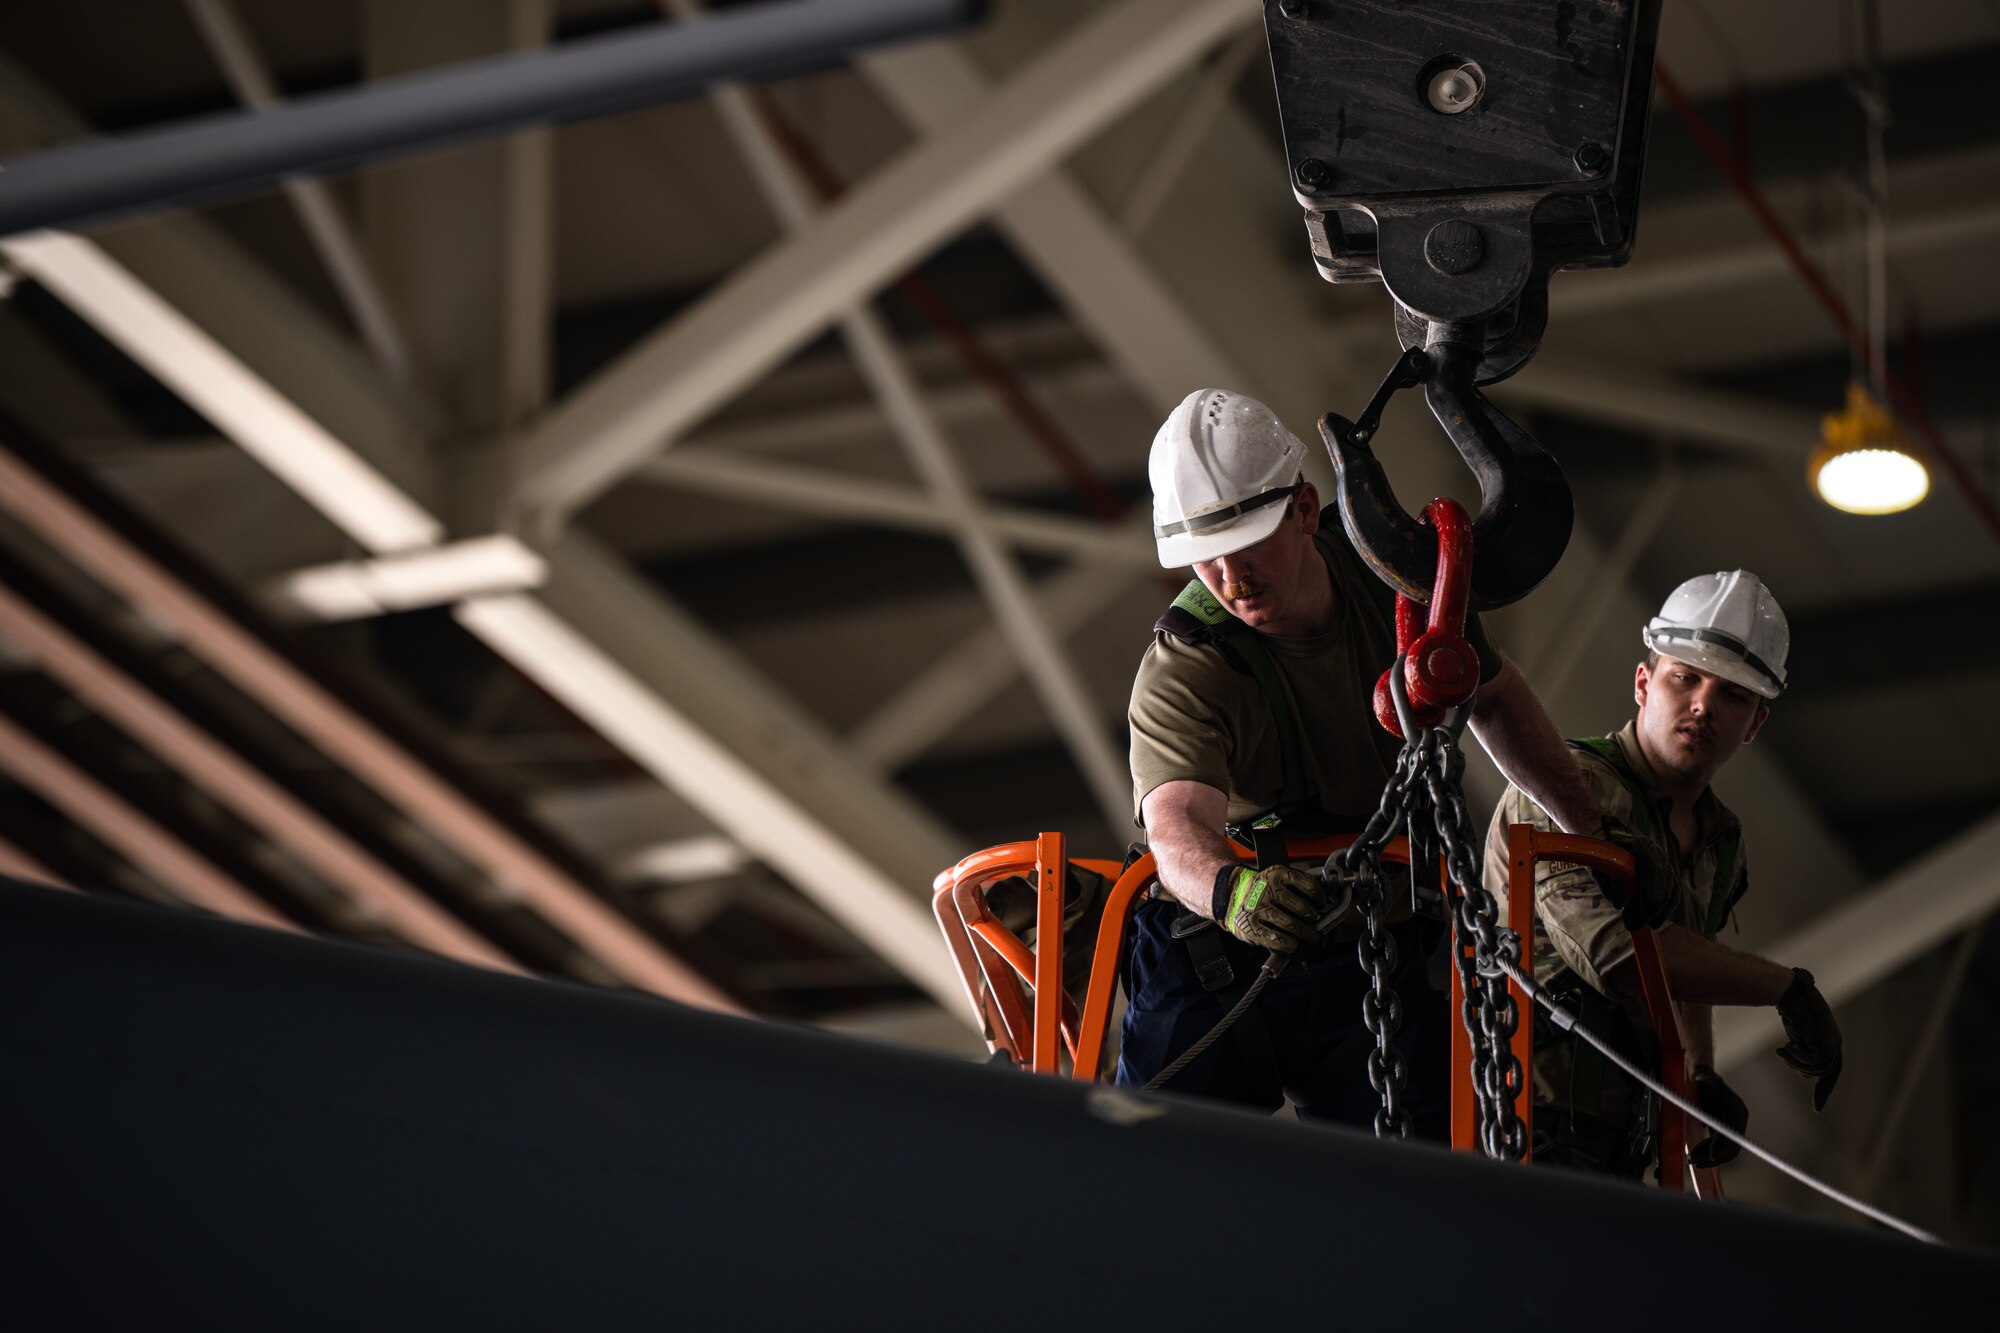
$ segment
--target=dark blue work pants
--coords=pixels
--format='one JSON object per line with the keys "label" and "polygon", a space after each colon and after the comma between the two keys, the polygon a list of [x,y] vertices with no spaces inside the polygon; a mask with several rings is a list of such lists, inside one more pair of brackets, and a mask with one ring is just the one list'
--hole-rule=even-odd
{"label": "dark blue work pants", "polygon": [[[1194,1094],[1272,1111],[1283,1105],[1283,1087],[1318,1068],[1351,1034],[1365,1034],[1360,1005],[1369,983],[1350,945],[1335,945],[1313,964],[1270,980],[1256,1002],[1276,1057],[1276,1077],[1251,1065],[1232,1032],[1223,1036],[1174,1077],[1165,1090]],[[1152,900],[1134,914],[1127,975],[1128,999],[1115,1082],[1139,1088],[1213,1027],[1225,1015],[1224,999],[1241,993],[1235,985],[1215,993],[1202,989],[1186,941],[1173,938],[1169,929],[1179,909],[1172,903]],[[1449,1007],[1447,995],[1418,986],[1419,1003],[1407,1004],[1396,1042],[1409,1067],[1404,1099],[1418,1138],[1449,1141]],[[1332,1098],[1299,1110],[1301,1120],[1343,1124],[1371,1131],[1380,1100],[1360,1062]],[[1252,979],[1268,954],[1225,934],[1221,940],[1239,984]],[[1423,923],[1411,922],[1392,927],[1401,958],[1423,968]]]}

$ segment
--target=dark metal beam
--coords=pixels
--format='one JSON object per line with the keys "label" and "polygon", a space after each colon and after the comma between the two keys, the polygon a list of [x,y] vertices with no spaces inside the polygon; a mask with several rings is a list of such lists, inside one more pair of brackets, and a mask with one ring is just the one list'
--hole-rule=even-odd
{"label": "dark metal beam", "polygon": [[835,61],[853,52],[963,26],[984,7],[975,0],[780,0],[642,32],[619,32],[532,54],[499,57],[301,99],[263,110],[226,114],[110,139],[94,140],[8,161],[0,175],[0,235],[106,219],[129,212],[201,198],[551,120],[573,119],[696,95],[717,81],[765,78]]}

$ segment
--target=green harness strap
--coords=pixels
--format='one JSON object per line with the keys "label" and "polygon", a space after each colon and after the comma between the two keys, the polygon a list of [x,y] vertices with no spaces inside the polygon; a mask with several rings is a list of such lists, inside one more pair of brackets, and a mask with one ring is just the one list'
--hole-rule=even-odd
{"label": "green harness strap", "polygon": [[[1282,823],[1316,811],[1316,794],[1305,772],[1297,714],[1268,650],[1259,635],[1227,612],[1199,579],[1190,580],[1154,627],[1188,642],[1212,642],[1232,665],[1252,676],[1263,693],[1279,737],[1284,788],[1274,812]],[[1395,592],[1377,579],[1363,581],[1370,599],[1392,628],[1395,623]],[[1328,513],[1321,530],[1334,529],[1346,541],[1345,533]]]}
{"label": "green harness strap", "polygon": [[[1302,808],[1313,795],[1305,772],[1296,713],[1266,646],[1254,632],[1226,612],[1199,579],[1191,580],[1174,601],[1159,627],[1182,638],[1200,638],[1213,643],[1235,665],[1251,674],[1266,699],[1279,736],[1283,786],[1277,810],[1281,817]],[[1191,636],[1167,625],[1177,610],[1196,621],[1202,630]]]}

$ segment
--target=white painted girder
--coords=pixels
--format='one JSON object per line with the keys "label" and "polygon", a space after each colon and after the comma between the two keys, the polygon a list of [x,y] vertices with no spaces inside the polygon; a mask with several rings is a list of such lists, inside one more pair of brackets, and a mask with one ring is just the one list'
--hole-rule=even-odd
{"label": "white painted girder", "polygon": [[[824,516],[863,521],[945,535],[964,525],[977,526],[1015,547],[1135,571],[1158,567],[1153,545],[1148,534],[1111,527],[1097,520],[985,501],[965,515],[946,513],[921,489],[858,477],[849,473],[754,457],[719,448],[681,448],[665,453],[647,463],[642,476],[686,490]],[[798,428],[809,433],[812,422],[799,422]]]}
{"label": "white painted girder", "polygon": [[652,336],[549,413],[516,450],[519,507],[543,524],[576,510],[743,388],[885,281],[1039,174],[1246,19],[1242,0],[1126,0],[1089,19],[952,124],[893,161],[804,228],[765,252],[667,328]]}
{"label": "white painted girder", "polygon": [[862,775],[813,719],[768,685],[706,629],[581,535],[571,532],[550,549],[550,583],[537,594],[477,600],[460,606],[457,618],[747,850],[792,880],[826,910],[954,1012],[963,1011],[962,987],[927,910],[930,878],[969,850],[902,793]]}
{"label": "white painted girder", "polygon": [[[369,262],[331,189],[319,178],[295,177],[280,184],[368,347],[391,380],[403,381],[409,373],[409,350]],[[251,108],[268,107],[280,100],[271,73],[232,0],[185,0],[191,19],[239,100]]]}
{"label": "white painted girder", "polygon": [[[1064,172],[1052,171],[1028,182],[1001,205],[993,219],[1008,240],[1162,416],[1196,387],[1221,384],[1256,392],[1257,381],[1233,350],[1193,315],[1172,282],[1163,280],[1090,196]],[[989,95],[987,78],[955,43],[943,42],[865,56],[858,64],[863,74],[916,131],[938,134]],[[1225,3],[1214,7],[1219,24],[1212,42],[1258,20],[1254,5]]]}
{"label": "white painted girder", "polygon": [[[1107,822],[1117,824],[1126,800],[1126,767],[1112,747],[1109,727],[1060,637],[1039,615],[1027,580],[1015,559],[980,520],[984,506],[956,447],[943,430],[885,322],[866,301],[843,313],[839,322],[844,342],[888,420],[909,464],[926,483],[931,500],[951,523],[948,530],[1004,635],[1005,648],[1015,657],[1071,755]],[[784,155],[745,89],[724,85],[710,99],[782,226],[791,233],[806,227],[819,210],[812,191]]]}

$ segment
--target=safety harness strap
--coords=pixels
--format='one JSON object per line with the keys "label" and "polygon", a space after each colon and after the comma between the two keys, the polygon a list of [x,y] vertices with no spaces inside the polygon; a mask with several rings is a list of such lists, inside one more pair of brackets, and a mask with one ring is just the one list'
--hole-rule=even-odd
{"label": "safety harness strap", "polygon": [[[1222,1013],[1230,1013],[1255,979],[1255,974],[1239,979],[1227,953],[1222,929],[1212,920],[1199,916],[1181,905],[1169,927],[1170,935],[1185,945],[1202,989],[1215,995]],[[1229,1033],[1243,1060],[1248,1077],[1255,1086],[1276,1091],[1282,1086],[1275,1044],[1262,1016],[1254,1005],[1239,1017]]]}
{"label": "safety harness strap", "polygon": [[1267,648],[1250,628],[1224,610],[1199,579],[1190,581],[1155,625],[1155,629],[1188,643],[1211,643],[1234,669],[1252,676],[1265,698],[1279,738],[1283,787],[1276,809],[1280,816],[1309,807],[1315,795],[1305,772],[1296,713]]}

